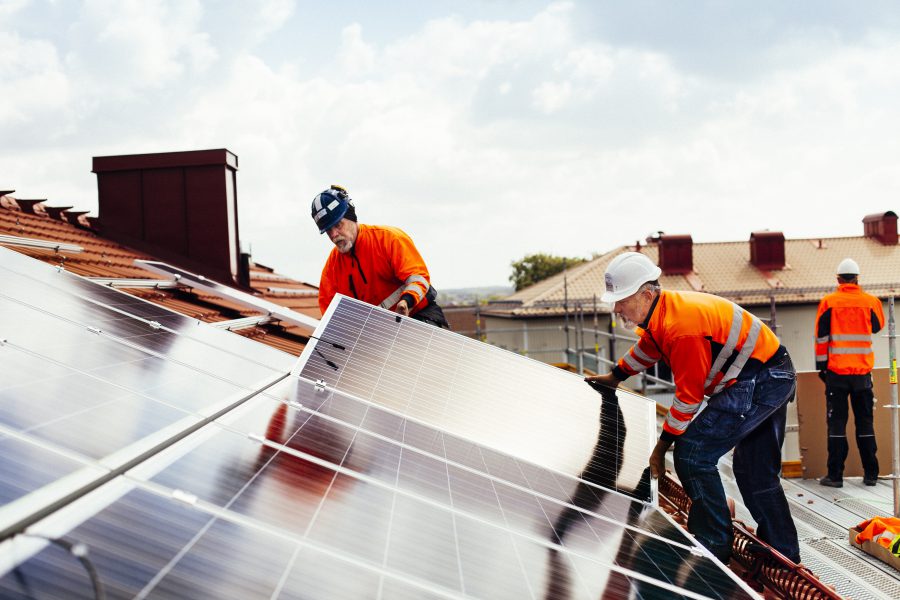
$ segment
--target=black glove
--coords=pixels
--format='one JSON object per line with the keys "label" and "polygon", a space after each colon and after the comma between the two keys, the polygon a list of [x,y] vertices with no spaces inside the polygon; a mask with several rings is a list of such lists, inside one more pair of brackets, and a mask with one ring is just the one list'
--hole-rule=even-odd
{"label": "black glove", "polygon": [[823,383],[826,382],[827,372],[826,370],[822,370],[818,372],[818,376]]}

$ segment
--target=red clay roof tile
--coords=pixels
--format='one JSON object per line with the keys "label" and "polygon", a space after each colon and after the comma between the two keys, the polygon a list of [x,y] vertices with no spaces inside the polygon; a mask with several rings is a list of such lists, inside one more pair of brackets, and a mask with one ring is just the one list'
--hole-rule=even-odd
{"label": "red clay roof tile", "polygon": [[[10,195],[1,195],[0,200],[0,234],[10,235],[78,245],[84,249],[79,253],[60,253],[50,249],[19,247],[10,248],[41,261],[62,267],[75,274],[87,277],[158,279],[162,278],[135,265],[134,259],[154,259],[154,257],[103,238],[94,231],[89,229],[91,218],[80,212],[63,213],[63,208],[45,207],[41,201],[21,201]],[[207,322],[217,322],[261,314],[244,306],[208,293],[177,289],[119,288],[123,291],[192,318]],[[256,294],[265,299],[315,318],[320,318],[315,287],[276,273],[269,267],[251,263],[251,284]],[[234,332],[297,356],[302,352],[308,333],[296,327],[286,329],[277,324],[270,326],[248,328]],[[303,291],[311,295],[305,296],[268,292],[269,287]],[[64,218],[65,214],[74,214],[79,226]]]}

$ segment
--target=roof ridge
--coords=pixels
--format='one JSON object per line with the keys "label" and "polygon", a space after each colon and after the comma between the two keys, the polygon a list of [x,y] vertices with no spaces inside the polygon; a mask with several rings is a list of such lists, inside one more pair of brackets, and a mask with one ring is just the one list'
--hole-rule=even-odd
{"label": "roof ridge", "polygon": [[[628,251],[629,245],[623,245],[614,250],[608,252],[595,257],[577,265],[569,274],[573,277],[578,277],[582,275],[584,271],[592,270],[600,259],[614,253],[618,254],[618,251]],[[527,302],[533,303],[542,301],[546,297],[558,292],[563,288],[567,281],[565,277],[566,272],[565,270],[551,277],[560,279],[560,281],[548,287],[542,292]]]}

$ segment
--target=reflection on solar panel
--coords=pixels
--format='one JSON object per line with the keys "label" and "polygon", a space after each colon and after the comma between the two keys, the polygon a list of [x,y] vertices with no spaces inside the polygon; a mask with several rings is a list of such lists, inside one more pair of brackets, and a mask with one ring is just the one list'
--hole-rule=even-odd
{"label": "reflection on solar panel", "polygon": [[7,341],[0,348],[0,428],[4,458],[0,472],[0,597],[18,598],[114,598],[554,598],[740,598],[752,595],[649,502],[650,489],[641,467],[653,435],[641,418],[647,401],[621,393],[600,398],[574,376],[416,322],[343,298],[335,302],[290,378],[291,358],[238,336],[161,312],[165,310],[32,261],[27,264],[0,251],[0,336]]}

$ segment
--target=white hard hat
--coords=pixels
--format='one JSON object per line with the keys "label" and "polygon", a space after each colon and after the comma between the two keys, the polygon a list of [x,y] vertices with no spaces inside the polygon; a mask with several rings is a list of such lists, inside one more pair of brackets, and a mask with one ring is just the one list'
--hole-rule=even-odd
{"label": "white hard hat", "polygon": [[838,265],[836,273],[838,275],[854,275],[858,276],[860,273],[859,265],[851,258],[846,258]]}
{"label": "white hard hat", "polygon": [[642,253],[634,252],[626,252],[615,257],[608,266],[605,272],[605,286],[606,290],[600,300],[607,303],[613,303],[633,295],[644,283],[657,280],[662,273],[661,269]]}

